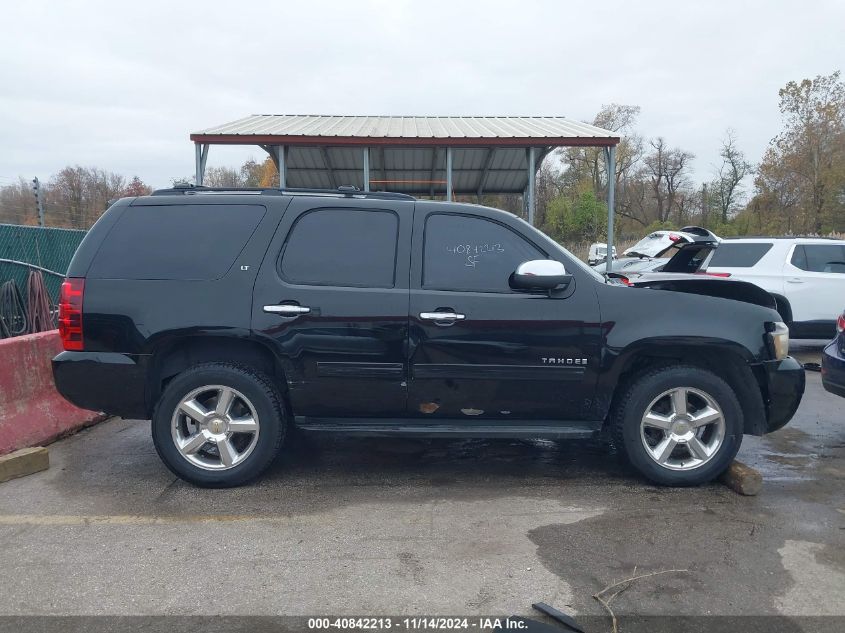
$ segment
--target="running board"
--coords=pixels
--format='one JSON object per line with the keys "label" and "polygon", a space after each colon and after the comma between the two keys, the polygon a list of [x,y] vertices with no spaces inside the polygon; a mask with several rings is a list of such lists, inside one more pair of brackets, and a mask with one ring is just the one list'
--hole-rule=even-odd
{"label": "running board", "polygon": [[442,419],[435,423],[428,421],[422,422],[415,419],[394,420],[350,418],[319,418],[295,416],[295,427],[305,431],[340,433],[346,435],[373,436],[397,436],[477,438],[550,439],[587,439],[592,437],[601,429],[602,421],[588,422],[583,421],[571,422],[556,420],[529,420],[522,422],[511,420],[475,420],[471,422],[460,419]]}

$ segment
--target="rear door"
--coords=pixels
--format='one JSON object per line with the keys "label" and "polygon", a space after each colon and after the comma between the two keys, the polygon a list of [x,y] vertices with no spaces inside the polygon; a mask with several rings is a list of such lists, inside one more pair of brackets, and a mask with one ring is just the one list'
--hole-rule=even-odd
{"label": "rear door", "polygon": [[752,283],[771,293],[783,295],[784,291],[783,272],[784,263],[786,259],[787,247],[782,241],[743,241],[723,240],[706,264],[706,271],[710,273],[728,273],[731,278]]}
{"label": "rear door", "polygon": [[[410,381],[408,408],[409,416],[430,420],[479,419],[587,420],[594,394],[601,341],[597,298],[589,282],[559,252],[553,253],[521,232],[518,219],[453,211],[418,203],[415,217],[410,308]],[[575,277],[567,290],[548,293],[515,292],[507,285],[510,274],[524,261],[550,258],[560,260]]]}
{"label": "rear door", "polygon": [[835,320],[841,309],[842,299],[845,294],[845,245],[837,243],[823,244],[795,244],[784,268],[784,280],[793,315],[793,320],[799,322]]}
{"label": "rear door", "polygon": [[409,254],[413,209],[412,201],[339,198],[294,197],[270,246],[255,285],[252,315],[254,332],[274,348],[282,363],[293,412],[299,417],[352,418],[400,416],[405,413],[407,390],[406,344],[408,329],[408,296]]}

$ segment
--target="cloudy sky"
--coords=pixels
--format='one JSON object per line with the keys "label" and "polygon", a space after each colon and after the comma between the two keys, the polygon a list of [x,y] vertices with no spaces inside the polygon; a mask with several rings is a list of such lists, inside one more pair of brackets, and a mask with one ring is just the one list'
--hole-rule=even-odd
{"label": "cloudy sky", "polygon": [[[97,166],[165,186],[171,178],[193,174],[193,150],[188,133],[255,113],[429,115],[554,115],[589,121],[604,103],[636,104],[643,108],[638,128],[645,137],[664,136],[669,143],[694,152],[696,178],[708,178],[718,158],[719,139],[730,126],[750,159],[756,162],[780,125],[776,91],[787,82],[845,68],[845,4],[842,0],[733,2],[496,1],[419,1],[179,2],[28,2],[5,3],[0,40],[0,185],[21,176],[47,178],[66,164]],[[264,158],[260,148],[211,148],[208,165],[237,165],[250,156]]]}

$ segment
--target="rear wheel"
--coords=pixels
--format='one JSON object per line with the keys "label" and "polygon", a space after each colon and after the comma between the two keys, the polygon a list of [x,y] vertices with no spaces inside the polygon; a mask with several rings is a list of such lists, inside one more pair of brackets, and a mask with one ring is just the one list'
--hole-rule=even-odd
{"label": "rear wheel", "polygon": [[277,391],[266,376],[247,367],[220,363],[209,363],[190,368],[172,380],[165,390],[156,408],[152,422],[153,439],[158,453],[170,470],[186,481],[205,487],[225,487],[241,485],[255,478],[267,469],[278,452],[285,433],[284,414]]}
{"label": "rear wheel", "polygon": [[613,413],[613,427],[616,444],[622,448],[632,465],[642,474],[656,483],[677,486],[697,485],[712,480],[724,471],[736,455],[742,440],[743,418],[737,398],[730,386],[712,372],[692,366],[676,366],[656,369],[641,375],[628,384]]}

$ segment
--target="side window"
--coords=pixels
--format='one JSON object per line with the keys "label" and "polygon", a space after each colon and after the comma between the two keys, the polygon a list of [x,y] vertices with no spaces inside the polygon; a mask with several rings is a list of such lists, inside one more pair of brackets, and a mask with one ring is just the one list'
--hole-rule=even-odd
{"label": "side window", "polygon": [[484,292],[511,292],[508,282],[509,276],[524,261],[547,258],[545,254],[515,232],[504,226],[484,218],[446,214],[431,214],[426,221],[424,240],[423,275],[422,286],[428,289],[475,291]]}
{"label": "side window", "polygon": [[773,243],[739,243],[721,242],[715,251],[708,265],[709,267],[742,268],[747,268],[755,266],[769,250],[773,247]]}
{"label": "side window", "polygon": [[833,244],[829,245],[813,244],[806,244],[801,247],[796,247],[796,252],[803,247],[804,255],[803,259],[796,260],[795,254],[793,254],[792,263],[797,267],[810,272],[834,273],[845,274],[845,246]]}
{"label": "side window", "polygon": [[793,251],[790,263],[796,267],[802,270],[808,270],[807,265],[807,261],[805,251],[803,245],[796,245]]}
{"label": "side window", "polygon": [[288,236],[282,251],[279,269],[284,279],[294,284],[392,288],[395,284],[395,271],[399,220],[397,215],[390,211],[347,209],[320,209],[306,212],[297,219]]}
{"label": "side window", "polygon": [[225,275],[245,246],[265,214],[265,207],[256,205],[189,204],[185,205],[142,205],[129,207],[108,234],[99,249],[88,274],[90,278],[141,280],[214,280]]}

